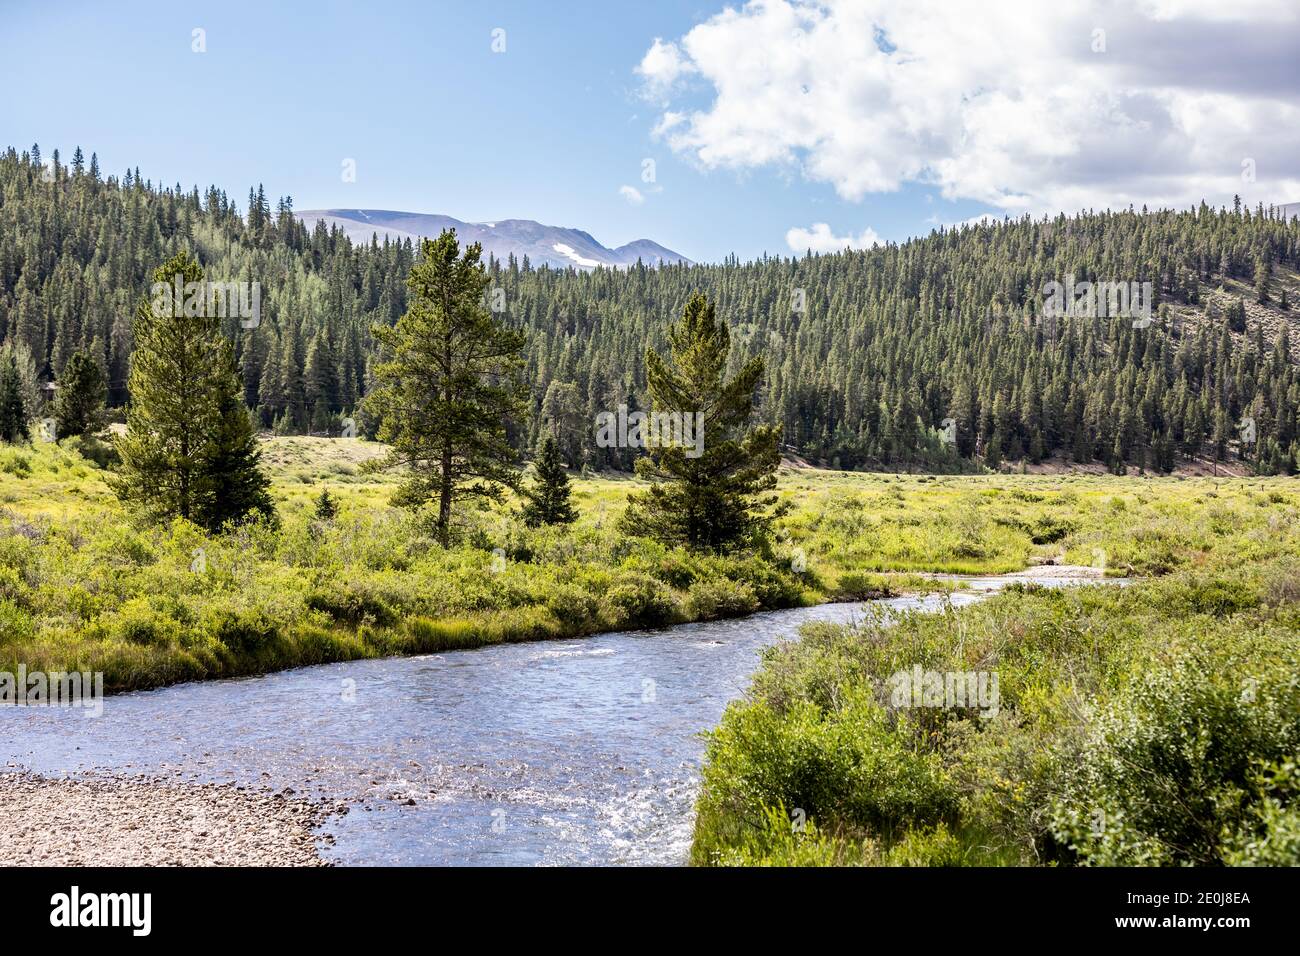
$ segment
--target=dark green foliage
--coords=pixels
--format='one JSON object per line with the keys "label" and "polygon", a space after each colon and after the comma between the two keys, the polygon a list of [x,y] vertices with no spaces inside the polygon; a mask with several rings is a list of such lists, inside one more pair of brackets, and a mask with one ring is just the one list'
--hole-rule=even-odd
{"label": "dark green foliage", "polygon": [[444,547],[450,543],[453,503],[477,496],[499,501],[504,488],[518,487],[515,455],[507,435],[507,421],[524,416],[523,390],[518,378],[525,336],[503,324],[483,305],[489,279],[480,261],[481,246],[474,243],[461,252],[454,229],[422,243],[421,260],[412,267],[407,283],[412,295],[407,309],[394,326],[375,326],[374,333],[382,348],[382,360],[373,369],[378,386],[366,397],[367,410],[380,420],[379,437],[393,446],[387,464],[407,466],[410,473],[398,501],[416,509],[432,501],[437,503],[435,533]]}
{"label": "dark green foliage", "polygon": [[113,442],[104,440],[91,434],[86,434],[79,436],[75,436],[62,442],[63,447],[76,452],[102,469],[108,469],[117,465],[121,461]]}
{"label": "dark green foliage", "polygon": [[105,384],[102,370],[86,352],[76,351],[69,359],[58,381],[58,389],[53,407],[58,437],[81,435],[98,430],[102,424],[101,419],[105,396]]}
{"label": "dark green foliage", "polygon": [[314,516],[321,521],[331,521],[337,516],[338,508],[338,500],[325,488],[315,500],[314,507]]}
{"label": "dark green foliage", "polygon": [[1229,304],[1226,311],[1226,322],[1230,331],[1241,334],[1245,333],[1247,329],[1247,316],[1243,300],[1238,299]]}
{"label": "dark green foliage", "polygon": [[[1059,455],[1081,463],[1163,463],[1212,453],[1218,420],[1234,425],[1256,405],[1261,469],[1294,473],[1300,451],[1300,386],[1294,352],[1246,333],[1245,310],[1231,309],[1232,334],[1224,334],[1224,298],[1245,295],[1257,261],[1271,268],[1270,293],[1279,308],[1300,262],[1300,224],[1236,205],[1221,210],[1204,205],[1188,211],[1122,211],[1015,220],[944,230],[902,244],[846,253],[686,267],[571,270],[531,267],[526,260],[488,261],[490,285],[503,291],[507,322],[529,333],[525,356],[531,415],[511,420],[507,436],[514,449],[534,448],[542,429],[554,430],[569,465],[631,470],[636,449],[597,447],[591,426],[595,413],[626,403],[632,411],[650,404],[641,352],[665,347],[667,322],[697,289],[711,298],[732,324],[731,374],[754,356],[766,359],[767,381],[757,400],[760,418],[780,425],[789,450],[840,468],[959,470],[957,455],[994,462]],[[148,288],[153,267],[184,249],[194,249],[214,276],[260,279],[266,288],[260,327],[242,333],[233,321],[244,401],[283,433],[321,430],[325,414],[347,414],[374,383],[374,325],[391,326],[409,305],[405,279],[419,252],[409,241],[356,244],[322,222],[309,231],[295,219],[288,196],[274,204],[257,186],[247,218],[217,187],[187,192],[131,177],[101,176],[93,152],[86,172],[45,182],[33,153],[7,150],[0,163],[0,341],[23,343],[43,381],[59,376],[73,352],[87,350],[107,372],[110,406],[125,404],[130,309]],[[1072,318],[1053,321],[1042,314],[1043,284],[1072,275],[1079,281],[1151,280],[1160,317],[1147,329],[1125,321]],[[380,424],[373,415],[357,414],[358,433],[372,437]],[[954,419],[955,450],[939,441],[945,418]],[[802,290],[805,309],[793,309],[794,291]],[[1163,307],[1179,307],[1177,325]]]}
{"label": "dark green foliage", "polygon": [[1256,261],[1255,270],[1255,279],[1256,301],[1262,304],[1267,304],[1270,300],[1271,276],[1271,267],[1267,259],[1261,258]]}
{"label": "dark green foliage", "polygon": [[681,416],[685,421],[694,420],[694,432],[684,429],[676,442],[654,444],[638,463],[638,473],[657,482],[644,493],[631,496],[622,526],[630,533],[648,536],[669,544],[723,552],[766,540],[778,510],[773,492],[780,459],[778,426],[748,426],[765,363],[758,357],[750,358],[729,381],[723,379],[731,340],[727,326],[717,320],[713,305],[698,293],[687,302],[681,321],[669,330],[670,363],[649,349],[645,357],[652,414]]}
{"label": "dark green foliage", "polygon": [[202,526],[216,531],[229,522],[237,523],[248,517],[255,516],[275,522],[274,505],[269,493],[270,481],[260,467],[261,450],[247,410],[232,392],[222,402],[216,431],[209,437],[201,462],[201,482],[195,521]]}
{"label": "dark green foliage", "polygon": [[[219,319],[210,315],[188,316],[179,308],[160,308],[147,298],[139,305],[133,330],[136,347],[131,359],[129,386],[132,399],[127,418],[127,433],[116,441],[122,465],[109,482],[119,497],[156,519],[180,515],[212,531],[254,512],[269,517],[273,510],[267,490],[269,482],[259,469],[256,438],[239,396],[239,388],[230,341],[222,335]],[[170,284],[177,275],[185,283],[203,281],[203,271],[188,253],[180,253],[155,271],[155,282]]]}
{"label": "dark green foliage", "polygon": [[29,439],[28,415],[23,396],[18,366],[14,354],[10,353],[0,359],[0,440],[10,444]]}
{"label": "dark green foliage", "polygon": [[308,595],[306,603],[311,609],[324,612],[337,622],[355,626],[365,623],[384,625],[395,623],[400,616],[381,595],[366,587],[352,582],[346,582],[341,585],[315,591]]}
{"label": "dark green foliage", "polygon": [[527,526],[536,527],[543,525],[570,524],[577,520],[578,515],[570,500],[571,494],[569,479],[555,438],[549,433],[542,438],[534,464],[536,480],[532,487],[523,490],[526,502],[522,510],[522,516]]}

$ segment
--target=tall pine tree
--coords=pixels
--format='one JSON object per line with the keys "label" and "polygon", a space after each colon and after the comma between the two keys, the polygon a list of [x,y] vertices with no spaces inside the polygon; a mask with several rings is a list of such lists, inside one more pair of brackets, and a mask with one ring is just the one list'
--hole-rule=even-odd
{"label": "tall pine tree", "polygon": [[523,491],[526,502],[522,512],[523,521],[530,527],[573,523],[579,517],[571,502],[571,492],[569,480],[557,441],[551,433],[545,433],[539,444],[534,465],[536,480],[532,487]]}
{"label": "tall pine tree", "polygon": [[380,422],[379,437],[393,446],[386,464],[406,466],[411,471],[397,501],[414,509],[436,501],[435,536],[446,547],[451,541],[453,504],[458,500],[480,496],[499,501],[505,488],[518,488],[515,453],[507,437],[506,420],[523,417],[525,409],[519,375],[524,334],[506,326],[485,307],[485,293],[490,280],[480,260],[482,247],[475,242],[462,252],[453,229],[423,243],[421,260],[413,265],[407,282],[411,295],[407,310],[392,327],[376,325],[373,332],[383,348],[383,360],[374,367],[377,386],[365,404]]}
{"label": "tall pine tree", "polygon": [[12,444],[29,439],[28,414],[22,391],[22,385],[16,358],[11,350],[0,359],[0,441]]}
{"label": "tall pine tree", "polygon": [[71,355],[59,378],[57,395],[53,407],[53,416],[56,421],[57,435],[61,437],[79,435],[98,430],[101,426],[101,416],[105,395],[105,386],[103,373],[98,364],[85,352],[78,350]]}
{"label": "tall pine tree", "polygon": [[773,491],[780,460],[780,428],[768,425],[750,426],[755,391],[765,371],[762,357],[749,359],[729,382],[723,379],[731,340],[727,325],[716,318],[714,305],[698,292],[688,300],[680,322],[669,329],[670,359],[666,361],[651,349],[645,353],[652,414],[702,415],[703,440],[699,450],[683,442],[656,445],[636,463],[638,473],[657,482],[644,493],[631,496],[621,522],[625,530],[669,543],[716,551],[727,551],[768,538],[772,521],[783,511]]}
{"label": "tall pine tree", "polygon": [[[160,294],[139,304],[133,329],[135,344],[128,383],[131,402],[128,410],[127,433],[116,442],[122,465],[110,483],[119,497],[155,518],[184,517],[211,531],[254,512],[269,515],[273,511],[267,489],[269,483],[260,470],[255,435],[240,399],[241,387],[230,341],[221,333],[219,316],[185,314],[192,311]],[[178,275],[182,284],[203,282],[203,270],[189,254],[182,251],[154,272],[156,291],[171,285]]]}

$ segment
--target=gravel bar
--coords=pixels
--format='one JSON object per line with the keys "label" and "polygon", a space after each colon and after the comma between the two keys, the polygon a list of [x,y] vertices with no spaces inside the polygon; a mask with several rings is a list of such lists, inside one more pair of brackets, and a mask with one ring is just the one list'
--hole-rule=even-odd
{"label": "gravel bar", "polygon": [[298,798],[290,791],[276,793],[223,784],[177,784],[144,777],[104,776],[50,778],[23,771],[0,771],[0,820],[4,821],[5,837],[0,842],[0,866],[327,866],[317,850],[317,840],[328,842],[330,837],[318,837],[314,829],[339,809]]}

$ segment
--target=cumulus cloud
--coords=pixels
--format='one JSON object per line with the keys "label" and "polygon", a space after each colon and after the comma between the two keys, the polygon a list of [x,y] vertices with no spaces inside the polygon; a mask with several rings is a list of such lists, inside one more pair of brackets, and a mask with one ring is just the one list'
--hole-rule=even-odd
{"label": "cumulus cloud", "polygon": [[880,243],[881,239],[874,230],[867,228],[856,237],[851,234],[841,237],[835,236],[827,223],[815,223],[809,228],[794,227],[786,232],[786,243],[793,251],[801,253],[810,250],[816,253],[838,252],[847,248],[856,249],[869,248]]}
{"label": "cumulus cloud", "polygon": [[620,195],[632,205],[640,205],[646,200],[641,191],[634,187],[629,185],[621,185],[618,191]]}
{"label": "cumulus cloud", "polygon": [[665,43],[657,37],[636,68],[636,72],[642,79],[645,85],[645,92],[652,98],[661,98],[673,88],[684,75],[695,71],[694,65],[682,55],[680,48],[674,43]]}
{"label": "cumulus cloud", "polygon": [[[1300,199],[1300,103],[1294,50],[1300,48],[1300,6],[1287,0],[1079,0],[1009,0],[992,5],[957,0],[754,0],[702,22],[678,39],[656,39],[637,68],[646,93],[662,104],[654,134],[705,169],[747,170],[767,166],[789,168],[853,201],[914,182],[935,186],[946,199],[977,200],[1009,213],[1220,202],[1240,193],[1248,203]],[[1253,160],[1254,180],[1242,174],[1247,159]]]}

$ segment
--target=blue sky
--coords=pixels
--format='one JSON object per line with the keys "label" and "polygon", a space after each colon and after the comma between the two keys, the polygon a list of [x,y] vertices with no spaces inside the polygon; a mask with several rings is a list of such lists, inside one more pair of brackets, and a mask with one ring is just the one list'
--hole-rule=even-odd
{"label": "blue sky", "polygon": [[[680,34],[723,5],[694,3],[460,3],[311,4],[307,15],[271,3],[127,4],[21,2],[6,4],[0,46],[0,142],[22,149],[39,142],[46,156],[57,146],[65,162],[78,143],[114,173],[134,165],[156,182],[221,186],[243,205],[249,185],[264,182],[269,196],[293,195],[296,208],[379,208],[441,213],[472,221],[520,218],[584,228],[609,247],[648,237],[699,261],[787,252],[786,230],[815,220],[855,234],[869,226],[888,238],[923,230],[932,211],[914,195],[880,196],[867,203],[842,203],[828,184],[809,183],[785,170],[703,170],[653,138],[656,110],[641,97],[634,69],[655,37]],[[191,52],[193,28],[205,29],[207,53]],[[655,193],[641,178],[646,158],[655,160]],[[356,159],[356,183],[342,183],[343,159]],[[505,29],[505,53],[492,53],[492,29]],[[633,206],[618,191],[628,184],[646,198]]]}
{"label": "blue sky", "polygon": [[[292,195],[297,208],[381,208],[446,214],[476,222],[515,217],[584,228],[608,246],[648,237],[699,261],[791,252],[791,229],[822,232],[824,244],[900,239],[982,214],[1149,202],[1229,201],[1233,190],[1278,202],[1300,200],[1296,156],[1295,13],[1281,0],[1242,0],[1231,23],[1202,0],[1166,0],[1157,18],[1143,0],[1102,2],[1111,46],[1096,56],[1095,17],[1077,3],[1060,15],[1017,1],[995,16],[970,4],[927,10],[942,0],[770,1],[732,9],[713,2],[405,3],[96,3],[5,0],[0,48],[0,145],[96,151],[105,171],[137,166],[155,182],[221,186],[242,204],[250,184],[264,183],[269,196]],[[1204,43],[1221,62],[1237,37],[1268,37],[1269,51],[1250,47],[1252,87],[1245,89],[1229,63],[1203,84],[1188,84],[1188,61],[1159,53]],[[1190,120],[1212,108],[1234,117],[1228,135]],[[1258,164],[1258,178],[1236,188],[1245,157]],[[192,52],[194,29],[205,30],[206,53]],[[343,182],[343,160],[356,160],[356,182]],[[495,29],[504,29],[505,52],[492,52]],[[641,177],[646,159],[655,161],[655,182]],[[1080,79],[1062,80],[1072,60]]]}

